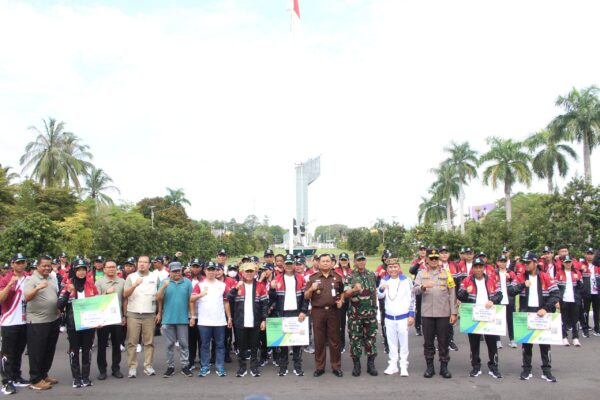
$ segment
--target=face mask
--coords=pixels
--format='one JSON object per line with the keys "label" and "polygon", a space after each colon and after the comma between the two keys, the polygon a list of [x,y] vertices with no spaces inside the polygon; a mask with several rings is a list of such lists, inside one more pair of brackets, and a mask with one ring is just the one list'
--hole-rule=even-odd
{"label": "face mask", "polygon": [[228,276],[232,278],[238,277],[237,276],[238,272],[234,270],[232,271],[228,271]]}

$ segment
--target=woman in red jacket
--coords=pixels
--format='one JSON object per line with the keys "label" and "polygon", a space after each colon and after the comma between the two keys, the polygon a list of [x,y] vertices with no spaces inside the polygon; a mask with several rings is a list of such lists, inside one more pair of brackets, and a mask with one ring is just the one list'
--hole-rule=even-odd
{"label": "woman in red jacket", "polygon": [[[74,273],[71,277],[67,279],[61,292],[58,299],[58,306],[59,310],[64,310],[67,328],[67,332],[69,343],[69,356],[74,388],[93,386],[89,378],[91,363],[91,351],[95,333],[95,329],[86,329],[77,331],[75,327],[74,317],[72,303],[73,300],[91,297],[98,295],[98,291],[91,277],[87,276],[88,270],[88,266],[84,260],[80,259],[73,267]],[[79,349],[81,349],[81,365],[79,358]]]}

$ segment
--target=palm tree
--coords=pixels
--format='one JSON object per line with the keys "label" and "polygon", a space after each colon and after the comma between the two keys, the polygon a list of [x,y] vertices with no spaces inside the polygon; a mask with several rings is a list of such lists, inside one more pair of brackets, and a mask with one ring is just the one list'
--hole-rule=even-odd
{"label": "palm tree", "polygon": [[530,160],[530,156],[523,150],[523,144],[520,142],[515,142],[510,139],[502,139],[495,137],[491,137],[486,140],[490,147],[488,152],[482,155],[479,161],[480,165],[487,162],[491,162],[483,172],[483,183],[487,185],[491,182],[491,186],[495,190],[501,181],[504,185],[506,216],[507,223],[512,220],[511,195],[512,188],[515,183],[520,182],[529,186],[531,181],[531,172],[528,164]]}
{"label": "palm tree", "polygon": [[459,190],[457,170],[452,163],[442,162],[439,167],[431,170],[437,176],[437,180],[432,185],[430,189],[433,194],[441,201],[446,201],[446,212],[447,226],[449,229],[453,227],[453,215],[452,198],[458,198]]}
{"label": "palm tree", "polygon": [[431,224],[436,223],[443,221],[446,215],[446,206],[445,201],[441,201],[435,194],[430,192],[431,197],[427,198],[421,196],[421,203],[419,206],[419,211],[418,215],[419,223]]}
{"label": "palm tree", "polygon": [[164,197],[168,204],[169,204],[173,206],[183,206],[183,204],[191,205],[190,201],[185,198],[185,194],[182,188],[176,189],[172,189],[167,187],[168,195]]}
{"label": "palm tree", "polygon": [[552,124],[547,128],[533,134],[525,140],[524,145],[532,152],[541,149],[532,157],[532,171],[541,179],[547,179],[547,184],[548,194],[553,194],[555,170],[556,169],[560,177],[565,177],[569,168],[567,156],[577,160],[577,155],[573,148],[566,144],[561,143],[562,139],[559,130],[558,132]]}
{"label": "palm tree", "polygon": [[84,174],[91,164],[87,161],[93,158],[88,145],[83,145],[78,137],[72,133],[64,130],[65,122],[58,122],[51,117],[47,121],[43,119],[44,127],[43,132],[34,126],[28,128],[37,133],[36,140],[27,144],[24,155],[20,159],[20,163],[23,167],[23,171],[32,169],[32,177],[42,185],[47,187],[64,186],[68,187],[72,184],[76,189],[80,190],[79,176]]}
{"label": "palm tree", "polygon": [[583,156],[585,176],[586,181],[591,185],[591,162],[590,158],[592,150],[600,143],[600,101],[598,97],[599,89],[595,86],[591,86],[580,91],[574,88],[565,96],[559,96],[555,104],[561,107],[567,112],[555,118],[554,122],[559,130],[563,130],[568,136],[571,141],[576,141],[583,144]]}
{"label": "palm tree", "polygon": [[87,197],[95,201],[97,209],[101,205],[110,205],[114,204],[113,199],[103,192],[110,190],[113,190],[120,194],[119,188],[109,185],[113,181],[102,169],[98,169],[92,165],[86,177],[86,187],[83,191],[89,195]]}
{"label": "palm tree", "polygon": [[0,226],[3,226],[7,219],[10,214],[11,206],[15,204],[15,188],[11,181],[12,179],[16,178],[17,174],[9,172],[10,167],[3,167],[0,163]]}
{"label": "palm tree", "polygon": [[470,148],[470,144],[466,142],[459,144],[451,141],[450,147],[446,147],[444,150],[450,153],[450,157],[445,161],[455,167],[458,178],[459,192],[459,218],[461,231],[464,235],[464,200],[465,196],[464,191],[464,187],[468,182],[471,179],[477,176],[477,165],[478,161],[477,156],[477,152]]}

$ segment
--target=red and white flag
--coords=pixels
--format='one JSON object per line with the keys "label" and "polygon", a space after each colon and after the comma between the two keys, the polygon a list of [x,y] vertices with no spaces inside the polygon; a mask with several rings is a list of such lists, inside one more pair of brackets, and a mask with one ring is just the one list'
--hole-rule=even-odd
{"label": "red and white flag", "polygon": [[291,29],[292,33],[295,33],[299,31],[300,27],[300,15],[299,0],[290,0],[290,5],[289,9],[291,14]]}

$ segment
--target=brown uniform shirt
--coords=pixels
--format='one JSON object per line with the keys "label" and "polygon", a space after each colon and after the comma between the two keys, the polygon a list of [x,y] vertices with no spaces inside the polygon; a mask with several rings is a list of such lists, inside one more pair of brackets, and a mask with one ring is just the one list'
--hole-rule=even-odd
{"label": "brown uniform shirt", "polygon": [[337,273],[333,271],[330,271],[329,276],[325,277],[322,272],[319,271],[309,277],[307,284],[307,289],[315,282],[320,281],[319,289],[312,292],[311,300],[312,307],[319,308],[329,306],[335,306],[336,301],[338,301],[340,296],[343,291],[343,278]]}
{"label": "brown uniform shirt", "polygon": [[[422,294],[421,313],[422,317],[448,317],[452,314],[457,314],[456,299],[456,292],[454,287],[448,287],[448,271],[438,268],[434,270],[427,269],[419,271],[415,280],[413,290],[416,295]],[[426,282],[434,282],[434,288],[423,289],[422,284]]]}

